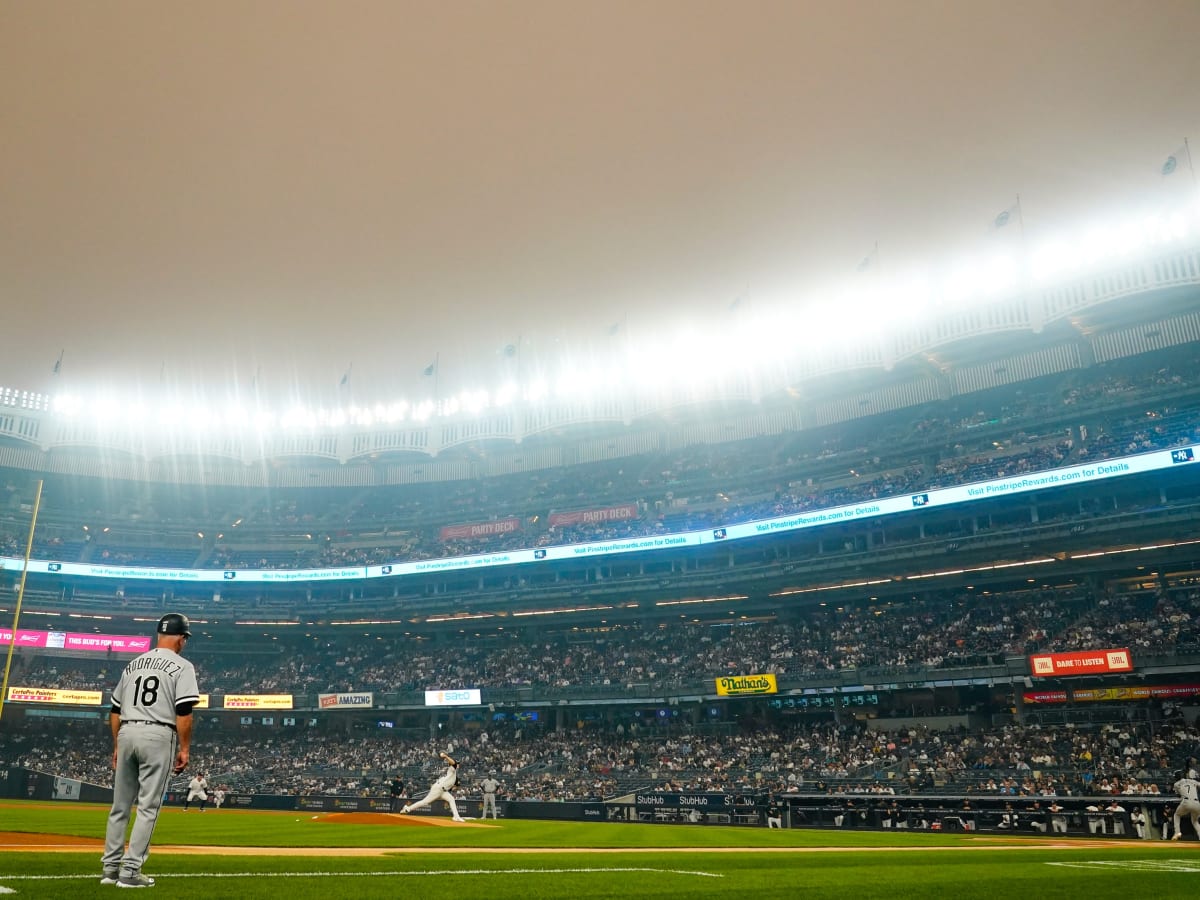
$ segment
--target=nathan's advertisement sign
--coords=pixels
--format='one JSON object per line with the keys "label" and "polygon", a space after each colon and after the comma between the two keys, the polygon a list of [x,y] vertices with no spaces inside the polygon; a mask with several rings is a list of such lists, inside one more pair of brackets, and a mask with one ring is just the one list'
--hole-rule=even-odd
{"label": "nathan's advertisement sign", "polygon": [[103,701],[103,691],[96,691],[57,689],[29,687],[10,687],[7,698],[9,702],[39,703],[44,704],[86,706],[101,706]]}
{"label": "nathan's advertisement sign", "polygon": [[717,678],[715,682],[718,695],[727,696],[765,694],[773,694],[778,692],[775,674],[753,674],[744,676],[728,676]]}
{"label": "nathan's advertisement sign", "polygon": [[519,519],[514,516],[509,518],[483,522],[445,526],[440,529],[439,537],[442,542],[453,540],[486,537],[514,532],[520,529],[521,524]]}
{"label": "nathan's advertisement sign", "polygon": [[373,708],[373,692],[353,692],[351,693],[323,693],[318,695],[319,708],[324,709],[355,708]]}
{"label": "nathan's advertisement sign", "polygon": [[[151,649],[151,638],[147,636],[109,635],[18,629],[16,633],[16,646],[45,649],[60,649],[76,651],[134,653],[142,653]],[[13,630],[0,627],[0,646],[7,646],[13,643]]]}
{"label": "nathan's advertisement sign", "polygon": [[612,521],[620,521],[635,518],[639,515],[638,505],[630,503],[611,507],[550,514],[548,522],[551,527],[572,526],[580,524],[594,524]]}
{"label": "nathan's advertisement sign", "polygon": [[223,709],[254,710],[272,709],[277,710],[284,709],[289,710],[293,708],[293,694],[233,695],[226,694],[223,699]]}
{"label": "nathan's advertisement sign", "polygon": [[635,805],[642,809],[696,809],[704,811],[725,810],[734,805],[733,795],[710,793],[669,793],[647,792],[635,794]]}
{"label": "nathan's advertisement sign", "polygon": [[425,706],[446,706],[481,705],[481,691],[477,689],[458,689],[456,690],[443,690],[439,691],[431,690],[425,691]]}
{"label": "nathan's advertisement sign", "polygon": [[1063,653],[1037,654],[1030,657],[1031,674],[1038,677],[1049,677],[1130,672],[1134,670],[1129,649],[1104,649],[1088,651]]}

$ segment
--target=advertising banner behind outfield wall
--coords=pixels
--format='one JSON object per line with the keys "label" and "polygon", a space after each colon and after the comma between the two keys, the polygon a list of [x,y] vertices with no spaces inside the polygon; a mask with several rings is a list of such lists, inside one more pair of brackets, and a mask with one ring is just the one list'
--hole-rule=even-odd
{"label": "advertising banner behind outfield wall", "polygon": [[[1176,684],[1157,686],[1126,686],[1106,688],[1080,689],[1071,692],[1071,697],[1077,702],[1096,702],[1183,698],[1200,696],[1200,684]],[[1027,691],[1022,694],[1025,703],[1067,703],[1069,694],[1065,691]]]}
{"label": "advertising banner behind outfield wall", "polygon": [[226,694],[223,699],[223,709],[251,710],[268,709],[284,709],[289,710],[293,708],[293,694],[239,695],[232,695]]}
{"label": "advertising banner behind outfield wall", "polygon": [[10,687],[7,698],[8,702],[19,702],[60,705],[93,706],[100,706],[103,701],[103,692],[96,691],[19,687]]}
{"label": "advertising banner behind outfield wall", "polygon": [[318,704],[321,709],[359,708],[373,708],[373,692],[355,692],[353,693],[323,693],[318,695]]}
{"label": "advertising banner behind outfield wall", "polygon": [[1048,677],[1129,672],[1134,670],[1129,649],[1122,648],[1063,653],[1039,654],[1030,657],[1031,674],[1038,677]]}
{"label": "advertising banner behind outfield wall", "polygon": [[[138,653],[147,652],[151,647],[151,637],[121,635],[106,635],[17,629],[17,646],[22,647],[71,650],[76,651]],[[12,643],[13,633],[11,629],[0,627],[0,646],[7,646]]]}
{"label": "advertising banner behind outfield wall", "polygon": [[425,706],[446,706],[481,705],[481,693],[479,689],[459,689],[457,690],[446,690],[442,691],[430,690],[425,691]]}
{"label": "advertising banner behind outfield wall", "polygon": [[636,794],[634,805],[640,810],[651,810],[659,808],[668,808],[673,809],[684,808],[705,811],[724,811],[732,808],[736,804],[734,795],[715,793],[667,793],[649,792]]}
{"label": "advertising banner behind outfield wall", "polygon": [[637,517],[639,513],[638,505],[631,503],[606,508],[550,514],[548,522],[550,526],[569,526],[579,524],[589,524],[624,520]]}
{"label": "advertising banner behind outfield wall", "polygon": [[486,537],[501,534],[505,534],[519,530],[521,524],[519,519],[514,517],[499,520],[446,526],[439,531],[439,538],[443,541],[481,537]]}
{"label": "advertising banner behind outfield wall", "polygon": [[392,804],[390,797],[315,796],[301,796],[296,799],[296,809],[304,811],[373,811],[390,812]]}

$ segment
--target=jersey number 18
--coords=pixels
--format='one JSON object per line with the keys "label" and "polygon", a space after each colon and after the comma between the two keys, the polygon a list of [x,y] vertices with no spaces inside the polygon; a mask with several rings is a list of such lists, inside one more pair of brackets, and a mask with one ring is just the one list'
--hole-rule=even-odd
{"label": "jersey number 18", "polygon": [[157,702],[159,683],[159,677],[151,675],[144,678],[140,676],[135,680],[134,689],[134,705],[144,708],[153,707]]}

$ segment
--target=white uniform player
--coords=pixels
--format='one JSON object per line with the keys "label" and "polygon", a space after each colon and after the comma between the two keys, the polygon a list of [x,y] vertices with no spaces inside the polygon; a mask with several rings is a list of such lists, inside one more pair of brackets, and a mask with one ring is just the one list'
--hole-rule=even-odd
{"label": "white uniform player", "polygon": [[491,774],[481,782],[483,797],[481,818],[486,819],[490,808],[494,821],[497,817],[496,796],[500,786],[494,774]]}
{"label": "white uniform player", "polygon": [[411,805],[404,805],[400,813],[406,814],[412,811],[430,806],[435,801],[441,799],[445,800],[451,809],[453,821],[460,822],[465,821],[459,814],[455,799],[451,792],[457,782],[458,763],[446,753],[442,752],[438,755],[448,766],[446,772],[436,781],[423,799]]}
{"label": "white uniform player", "polygon": [[213,793],[212,795],[214,807],[218,809],[222,806],[226,796],[226,792],[223,787],[218,787]]}
{"label": "white uniform player", "polygon": [[1174,833],[1170,840],[1181,840],[1181,820],[1184,815],[1188,816],[1196,833],[1200,836],[1200,782],[1193,778],[1188,776],[1186,772],[1180,772],[1180,776],[1173,786],[1175,791],[1181,799],[1173,815]]}
{"label": "white uniform player", "polygon": [[[190,635],[190,623],[185,615],[173,613],[161,617],[156,628],[157,647],[133,659],[125,668],[112,695],[110,721],[113,738],[114,795],[107,825],[101,883],[131,888],[152,886],[155,882],[140,871],[149,853],[152,835],[170,775],[183,772],[189,760],[192,729],[192,708],[200,699],[194,666],[180,655]],[[138,810],[126,850],[126,829],[135,804]]]}
{"label": "white uniform player", "polygon": [[185,800],[184,807],[185,812],[188,809],[191,802],[198,799],[200,802],[200,810],[204,811],[208,796],[208,783],[204,774],[202,773],[193,777],[188,784],[188,793]]}

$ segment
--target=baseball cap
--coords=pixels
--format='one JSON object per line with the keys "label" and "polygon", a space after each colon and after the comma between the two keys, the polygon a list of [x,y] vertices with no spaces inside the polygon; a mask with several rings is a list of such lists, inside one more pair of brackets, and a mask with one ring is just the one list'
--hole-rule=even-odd
{"label": "baseball cap", "polygon": [[161,635],[179,635],[191,637],[190,622],[187,616],[179,613],[170,613],[161,617],[156,628],[156,632]]}

